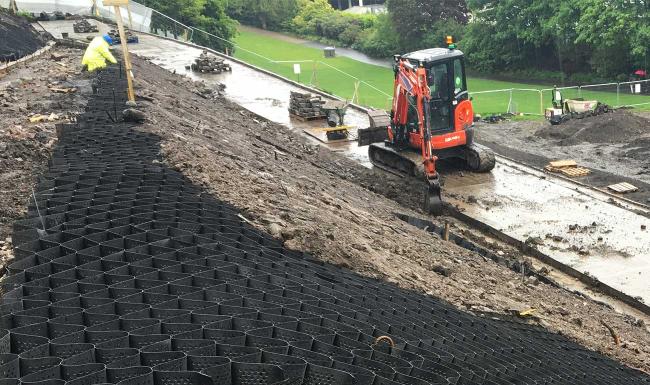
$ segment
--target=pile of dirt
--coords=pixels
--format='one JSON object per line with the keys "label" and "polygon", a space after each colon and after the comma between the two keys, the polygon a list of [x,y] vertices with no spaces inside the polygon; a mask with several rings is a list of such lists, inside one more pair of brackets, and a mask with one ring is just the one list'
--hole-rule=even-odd
{"label": "pile of dirt", "polygon": [[45,39],[36,31],[26,19],[10,14],[8,11],[0,10],[0,61],[13,61],[30,54],[43,47],[45,43]]}
{"label": "pile of dirt", "polygon": [[[139,107],[146,111],[148,120],[141,129],[162,136],[162,153],[166,163],[223,200],[242,210],[242,219],[272,234],[289,248],[311,252],[323,261],[346,267],[365,275],[381,279],[443,299],[462,309],[477,312],[511,313],[513,309],[536,308],[537,323],[635,367],[650,371],[650,335],[643,321],[616,312],[610,307],[540,281],[527,279],[502,266],[407,224],[396,217],[395,212],[416,216],[423,216],[411,208],[419,206],[423,186],[377,171],[368,169],[338,154],[316,145],[286,127],[265,120],[224,99],[201,98],[195,91],[200,85],[136,57],[133,62],[138,93],[149,97],[139,102]],[[603,322],[612,327],[623,341],[617,346]]]}
{"label": "pile of dirt", "polygon": [[546,139],[553,139],[558,140],[558,145],[569,146],[585,142],[592,143],[627,143],[637,140],[645,135],[650,135],[650,120],[625,110],[618,110],[613,112],[597,116],[590,117],[582,119],[573,119],[565,123],[558,125],[545,125],[535,132],[535,136]]}

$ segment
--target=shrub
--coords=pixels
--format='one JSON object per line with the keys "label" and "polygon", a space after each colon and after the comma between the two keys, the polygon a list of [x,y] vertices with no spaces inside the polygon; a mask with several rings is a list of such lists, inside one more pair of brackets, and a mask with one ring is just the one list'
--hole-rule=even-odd
{"label": "shrub", "polygon": [[355,46],[357,40],[361,35],[362,29],[358,24],[350,23],[338,37],[338,40],[345,46],[351,47]]}
{"label": "shrub", "polygon": [[377,15],[373,27],[363,31],[358,38],[355,48],[357,48],[368,55],[374,57],[389,57],[399,52],[399,45],[397,35],[392,25],[391,21],[387,15]]}

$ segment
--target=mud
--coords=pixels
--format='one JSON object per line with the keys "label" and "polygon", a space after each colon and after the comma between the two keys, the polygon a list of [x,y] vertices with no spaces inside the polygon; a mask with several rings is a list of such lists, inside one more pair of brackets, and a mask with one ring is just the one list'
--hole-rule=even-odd
{"label": "mud", "polygon": [[[537,308],[535,322],[635,367],[650,370],[650,334],[644,322],[618,313],[610,307],[551,285],[527,279],[502,266],[407,224],[396,217],[395,211],[417,216],[423,186],[415,182],[409,184],[384,173],[365,168],[353,160],[312,143],[301,134],[262,118],[223,98],[203,99],[194,92],[199,85],[138,58],[133,60],[138,92],[152,99],[138,101],[150,119],[141,129],[162,135],[164,161],[243,211],[243,217],[257,227],[270,232],[288,247],[312,252],[322,260],[351,268],[358,272],[445,299],[458,307],[476,312],[509,313],[512,309]],[[601,320],[614,328],[625,342],[617,346]],[[453,231],[461,231],[450,218]]]}
{"label": "mud", "polygon": [[[77,50],[55,48],[30,62],[28,67],[21,66],[12,68],[8,74],[0,78],[0,271],[4,272],[4,264],[13,257],[11,246],[12,223],[24,215],[35,179],[46,166],[53,147],[57,141],[55,124],[67,122],[78,112],[82,110],[84,90],[89,87],[87,81],[79,79],[78,64],[81,58],[81,52]],[[77,91],[65,94],[53,92],[49,87],[76,88]],[[39,115],[44,116],[43,121],[30,123],[30,119]],[[52,60],[52,55],[56,55],[59,61]]]}
{"label": "mud", "polygon": [[8,11],[0,9],[0,61],[9,61],[16,60],[32,53],[44,46],[45,40],[25,19],[10,14]]}
{"label": "mud", "polygon": [[557,144],[564,146],[570,146],[584,142],[595,143],[605,143],[609,144],[622,143],[631,146],[635,146],[643,143],[644,138],[650,138],[650,120],[626,110],[619,110],[598,116],[581,119],[574,119],[564,124],[556,125],[544,125],[534,133],[536,136],[547,139],[558,140]]}
{"label": "mud", "polygon": [[[639,191],[623,195],[624,197],[646,205],[650,203],[650,165],[648,158],[650,151],[650,124],[646,125],[645,132],[641,123],[647,122],[650,114],[627,111],[622,111],[605,115],[607,119],[622,115],[624,120],[633,124],[629,129],[614,123],[620,130],[629,133],[624,135],[613,133],[608,141],[594,142],[608,137],[600,134],[587,134],[588,130],[583,130],[578,136],[581,140],[575,140],[570,136],[576,134],[587,125],[599,127],[603,124],[597,122],[602,116],[570,122],[557,126],[551,126],[547,121],[509,121],[496,124],[478,123],[476,133],[476,137],[478,141],[494,149],[497,153],[538,168],[544,167],[549,161],[563,159],[573,159],[581,166],[589,168],[592,172],[587,176],[574,179],[600,189],[607,189],[608,185],[623,182],[628,182],[638,187]],[[558,145],[564,140],[566,145]],[[576,141],[569,146],[568,141]],[[604,127],[609,131],[617,131]]]}

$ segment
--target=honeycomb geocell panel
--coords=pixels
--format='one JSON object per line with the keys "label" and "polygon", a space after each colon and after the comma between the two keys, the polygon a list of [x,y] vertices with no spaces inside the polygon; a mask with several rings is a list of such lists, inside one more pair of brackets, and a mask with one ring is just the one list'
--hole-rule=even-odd
{"label": "honeycomb geocell panel", "polygon": [[[58,127],[63,132],[47,173],[40,178],[27,218],[15,222],[16,259],[1,283],[0,354],[0,384],[241,385],[288,384],[322,385],[349,384],[367,385],[418,384],[494,385],[509,384],[649,384],[648,377],[543,329],[516,322],[482,318],[457,310],[441,300],[404,290],[312,259],[309,255],[286,250],[276,240],[241,221],[237,209],[217,200],[160,161],[160,138],[113,119],[113,88],[118,106],[124,105],[125,80],[114,67],[98,74],[98,91],[77,123]],[[389,346],[386,339],[376,342],[379,336],[389,336],[395,345]]]}

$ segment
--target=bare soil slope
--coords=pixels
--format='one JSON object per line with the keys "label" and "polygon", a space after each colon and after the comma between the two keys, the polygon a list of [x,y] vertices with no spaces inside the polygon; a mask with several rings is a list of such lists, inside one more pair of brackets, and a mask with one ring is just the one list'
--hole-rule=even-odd
{"label": "bare soil slope", "polygon": [[[415,182],[408,184],[387,174],[370,170],[325,149],[309,144],[304,138],[284,127],[264,120],[221,98],[205,99],[197,94],[199,85],[136,57],[134,64],[138,93],[151,101],[138,101],[149,117],[142,129],[162,135],[165,161],[224,200],[242,209],[246,220],[282,239],[287,247],[311,252],[324,261],[347,267],[366,275],[384,279],[406,288],[418,290],[444,299],[463,309],[492,311],[503,313],[508,309],[533,307],[538,309],[539,323],[634,367],[650,371],[650,333],[642,321],[616,313],[610,308],[553,286],[526,279],[497,264],[415,228],[399,220],[393,213],[400,212],[423,215],[412,210],[419,205],[422,186]],[[603,322],[613,328],[623,341],[618,347]]]}
{"label": "bare soil slope", "polygon": [[28,21],[23,18],[12,15],[7,11],[0,9],[0,62],[15,60],[32,53],[40,48],[44,45],[45,41],[29,23]]}
{"label": "bare soil slope", "polygon": [[[56,142],[55,124],[65,122],[83,108],[80,84],[76,79],[79,75],[77,66],[81,58],[81,51],[61,48],[55,48],[30,62],[27,66],[13,67],[8,74],[0,74],[0,271],[4,272],[3,268],[6,262],[12,258],[11,237],[13,222],[24,215],[36,177],[41,174],[46,166],[52,149]],[[50,87],[64,89],[77,88],[73,93],[55,93]]]}

